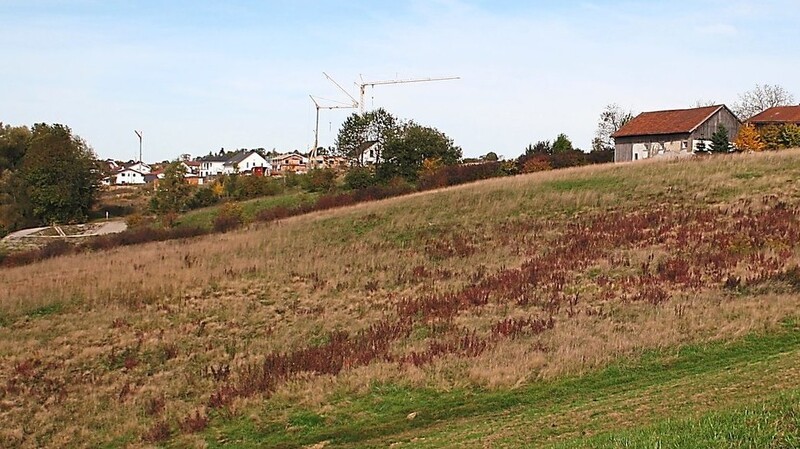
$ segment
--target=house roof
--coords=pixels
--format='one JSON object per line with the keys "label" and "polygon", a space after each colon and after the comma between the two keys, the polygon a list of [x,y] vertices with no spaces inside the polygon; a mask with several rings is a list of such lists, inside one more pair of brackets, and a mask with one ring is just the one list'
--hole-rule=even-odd
{"label": "house roof", "polygon": [[721,109],[726,108],[723,104],[705,107],[686,109],[645,112],[640,114],[627,123],[611,136],[615,138],[634,136],[676,134],[690,133],[700,126]]}
{"label": "house roof", "polygon": [[111,176],[114,176],[120,173],[125,172],[132,172],[144,176],[145,174],[137,170],[130,168],[121,168],[117,170],[116,170],[111,173]]}
{"label": "house roof", "polygon": [[359,146],[355,149],[356,154],[361,153],[367,150],[378,143],[378,141],[374,140],[369,140],[371,141],[366,141],[358,145]]}
{"label": "house roof", "polygon": [[188,166],[194,166],[194,167],[202,165],[200,161],[182,161]]}
{"label": "house roof", "polygon": [[758,123],[762,124],[769,123],[800,123],[800,106],[782,106],[778,107],[772,107],[756,115],[748,120],[749,123]]}
{"label": "house roof", "polygon": [[250,151],[240,151],[235,154],[225,162],[225,165],[232,165],[240,163],[248,157],[253,154],[258,154],[256,151],[252,150]]}
{"label": "house roof", "polygon": [[221,155],[213,155],[209,156],[206,156],[202,158],[200,162],[223,162],[223,163],[230,159],[229,158],[229,157],[224,155],[220,156]]}
{"label": "house roof", "polygon": [[304,159],[307,157],[297,153],[286,153],[288,154],[284,154],[276,156],[271,159],[274,161],[278,161],[295,157],[297,158]]}

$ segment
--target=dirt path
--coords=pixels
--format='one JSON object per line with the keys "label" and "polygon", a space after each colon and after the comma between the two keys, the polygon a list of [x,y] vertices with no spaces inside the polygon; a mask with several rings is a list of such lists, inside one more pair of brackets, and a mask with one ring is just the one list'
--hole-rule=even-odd
{"label": "dirt path", "polygon": [[33,228],[25,229],[13,232],[4,237],[3,240],[12,240],[21,238],[26,237],[44,230],[48,229],[50,227],[39,227]]}
{"label": "dirt path", "polygon": [[69,238],[84,237],[119,233],[124,231],[128,228],[126,222],[118,220],[99,223],[94,223],[86,225],[78,225],[86,229],[76,232],[64,234],[63,229],[68,227],[55,227],[59,235],[39,235],[45,231],[52,227],[40,227],[21,230],[11,233],[2,239],[3,242],[9,242],[22,239],[39,238]]}
{"label": "dirt path", "polygon": [[95,235],[103,235],[119,233],[125,231],[127,228],[127,224],[123,221],[111,221],[103,223],[99,227],[88,233],[84,234],[84,236]]}

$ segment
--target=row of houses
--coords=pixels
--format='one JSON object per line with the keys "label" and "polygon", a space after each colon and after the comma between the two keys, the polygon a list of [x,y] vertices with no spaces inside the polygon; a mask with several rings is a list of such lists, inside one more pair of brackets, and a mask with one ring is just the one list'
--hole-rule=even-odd
{"label": "row of houses", "polygon": [[[615,145],[615,162],[633,161],[657,157],[679,157],[691,155],[701,147],[709,147],[712,135],[723,125],[728,131],[729,139],[733,141],[743,123],[727,106],[723,105],[710,106],[686,109],[645,112],[635,117],[613,134]],[[800,106],[782,106],[768,109],[746,121],[757,128],[772,125],[800,124]]]}
{"label": "row of houses", "polygon": [[[201,185],[219,176],[235,174],[258,176],[284,176],[289,173],[302,174],[313,168],[320,168],[341,169],[348,166],[348,160],[342,157],[317,155],[311,158],[298,152],[284,154],[266,158],[257,152],[244,150],[231,154],[211,155],[198,160],[188,160],[180,162],[184,165],[185,177],[188,183],[196,185]],[[164,167],[154,167],[140,161],[132,161],[126,164],[118,164],[114,161],[107,160],[110,173],[102,182],[107,185],[140,185],[155,182],[164,177]]]}

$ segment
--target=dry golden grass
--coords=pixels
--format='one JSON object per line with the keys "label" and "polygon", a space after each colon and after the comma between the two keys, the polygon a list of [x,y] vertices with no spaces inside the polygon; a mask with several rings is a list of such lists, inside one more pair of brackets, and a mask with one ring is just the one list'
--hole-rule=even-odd
{"label": "dry golden grass", "polygon": [[[651,162],[570,169],[488,181],[298,217],[227,234],[114,249],[106,252],[67,256],[0,272],[0,408],[0,447],[79,447],[106,443],[143,445],[142,436],[157,422],[167,420],[184,446],[202,445],[197,434],[178,431],[178,423],[197,410],[205,412],[210,396],[221,382],[235,378],[243,367],[259,363],[264,355],[324,344],[332,331],[357,332],[394,315],[398,300],[458,291],[493,273],[517,267],[534,255],[548,253],[552,241],[570,224],[607,211],[633,212],[664,207],[725,209],[766,207],[776,196],[792,205],[799,205],[800,151],[720,157],[691,161]],[[780,287],[736,295],[712,287],[690,292],[671,285],[671,298],[657,305],[597,297],[588,271],[604,274],[625,273],[604,257],[576,273],[565,288],[584,295],[574,309],[554,311],[556,326],[535,335],[495,340],[478,356],[445,355],[423,365],[381,361],[350,367],[335,375],[302,374],[278,385],[268,401],[322,408],[332,392],[363,392],[376,381],[441,388],[475,385],[507,389],[540,379],[594,369],[624,355],[691,342],[731,338],[772,326],[800,310],[800,296]],[[503,319],[545,315],[536,306],[492,301],[484,306],[460,309],[450,324],[452,333],[463,327],[489,337],[493,325]],[[417,322],[409,337],[392,343],[396,356],[423,350],[436,338],[424,320]],[[237,397],[227,410],[245,414],[266,400],[262,396]],[[663,247],[620,249],[637,264],[651,254],[663,254]],[[214,370],[230,368],[229,379],[215,379]],[[784,265],[800,264],[797,249]],[[163,409],[152,406],[163,398]]]}

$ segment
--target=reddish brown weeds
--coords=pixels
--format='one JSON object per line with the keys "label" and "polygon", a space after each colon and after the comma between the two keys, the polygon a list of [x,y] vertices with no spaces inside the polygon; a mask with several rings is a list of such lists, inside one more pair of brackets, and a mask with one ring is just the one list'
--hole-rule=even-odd
{"label": "reddish brown weeds", "polygon": [[[697,291],[721,287],[736,288],[776,278],[800,289],[800,270],[785,267],[781,257],[790,255],[800,240],[800,210],[786,205],[758,211],[735,211],[665,208],[643,211],[619,211],[577,217],[565,226],[552,226],[564,231],[551,234],[545,242],[520,238],[525,242],[536,242],[537,251],[531,251],[504,235],[499,239],[503,244],[516,245],[529,256],[521,266],[489,273],[481,266],[471,278],[473,284],[455,291],[400,298],[395,301],[394,314],[359,333],[333,332],[323,345],[267,355],[262,363],[245,366],[234,375],[214,376],[221,384],[208,400],[211,408],[223,407],[236,397],[271,393],[279,384],[300,373],[337,375],[341,370],[366,365],[377,360],[422,366],[447,356],[476,357],[499,339],[538,335],[554,328],[558,313],[570,319],[582,313],[603,319],[608,314],[600,307],[585,305],[580,293],[566,293],[587,269],[602,261],[624,274],[603,273],[588,283],[581,277],[583,285],[593,284],[593,296],[605,300],[626,299],[659,307],[670,301],[672,289]],[[536,309],[547,318],[505,318],[492,326],[488,336],[481,336],[476,331],[455,326],[455,317],[466,311],[481,308],[491,303],[509,304]],[[477,249],[474,238],[459,231],[446,238],[427,241],[424,251],[434,259],[471,256]],[[391,352],[393,343],[408,337],[413,327],[419,324],[441,330],[425,349],[398,355]],[[504,224],[504,228],[537,235],[551,225],[540,221],[535,223]],[[434,277],[442,269],[417,265],[410,271],[416,283]],[[630,251],[648,250],[649,254],[643,262],[633,262]],[[365,290],[378,291],[377,283],[368,282]],[[735,273],[743,268],[749,273],[745,280]],[[653,247],[668,255],[657,260]],[[684,307],[674,313],[683,315]]]}
{"label": "reddish brown weeds", "polygon": [[151,426],[144,434],[141,439],[145,442],[153,444],[160,443],[167,441],[172,435],[172,431],[169,425],[166,421],[158,421]]}
{"label": "reddish brown weeds", "polygon": [[184,419],[180,421],[179,426],[181,430],[185,433],[194,433],[199,432],[205,429],[209,425],[209,420],[207,416],[203,414],[199,410],[192,413],[188,414]]}

